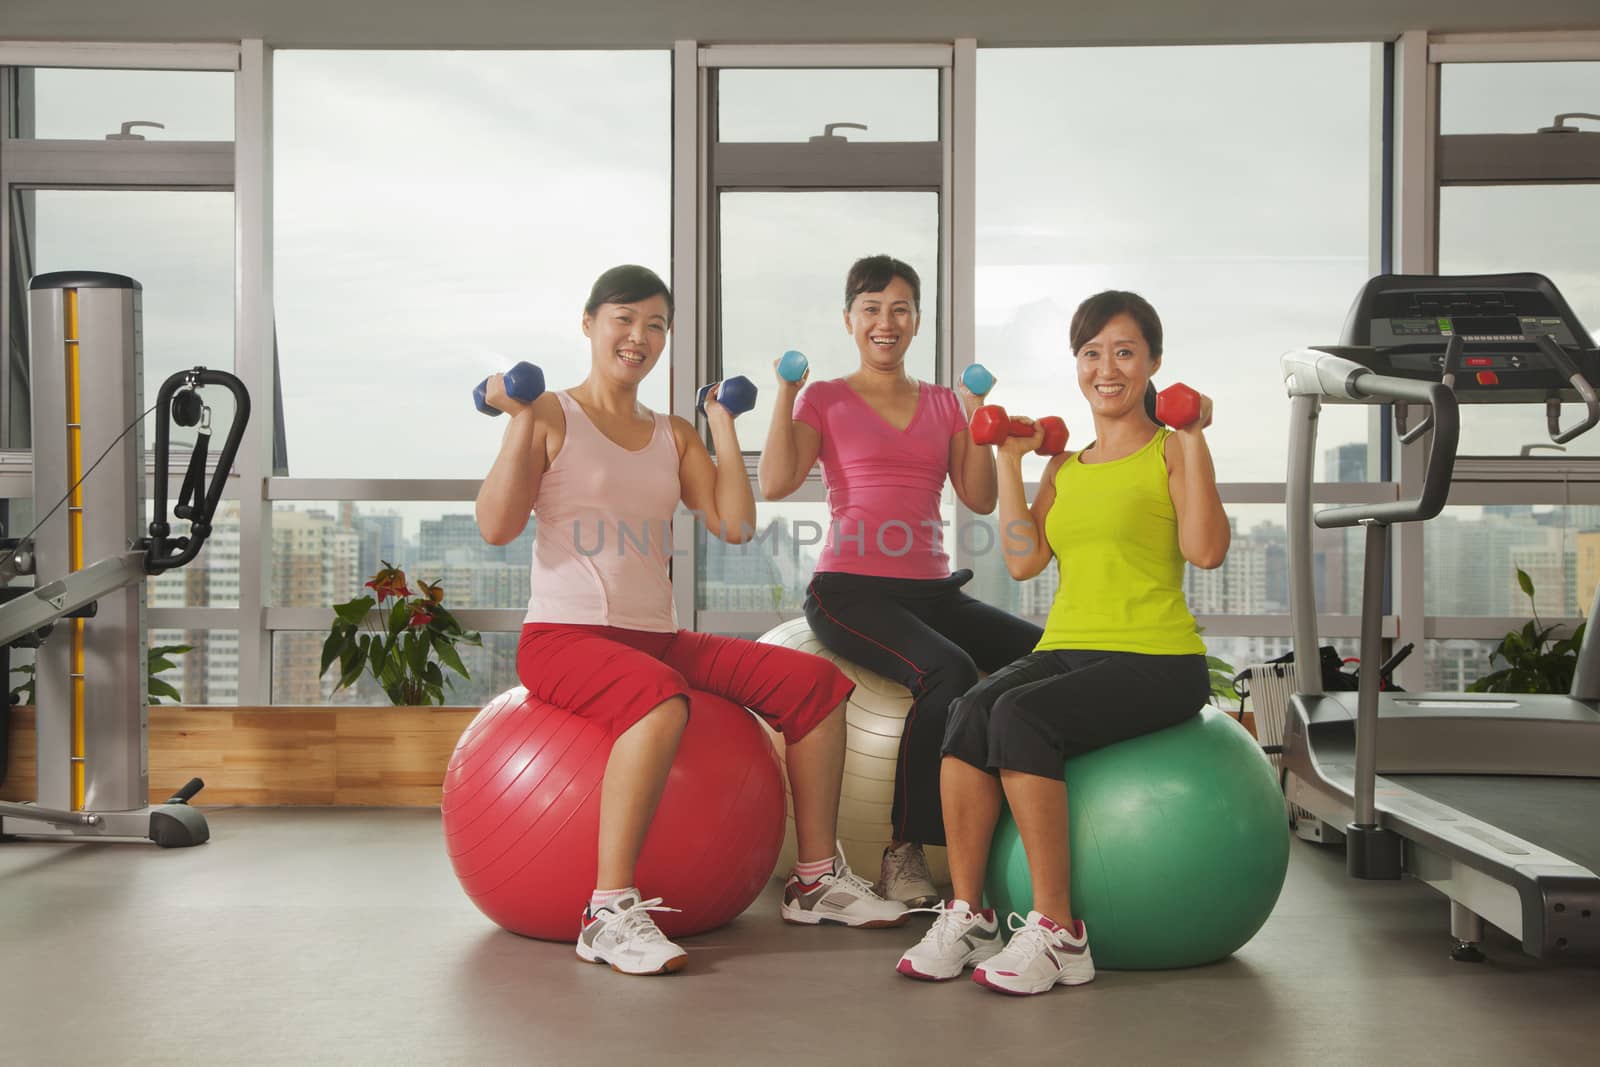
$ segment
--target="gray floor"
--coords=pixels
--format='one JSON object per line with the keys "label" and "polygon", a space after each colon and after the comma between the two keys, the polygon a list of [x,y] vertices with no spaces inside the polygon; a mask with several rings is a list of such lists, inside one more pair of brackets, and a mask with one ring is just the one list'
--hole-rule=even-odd
{"label": "gray floor", "polygon": [[1181,973],[1104,973],[1090,986],[1021,1001],[993,995],[965,981],[931,985],[901,979],[891,965],[926,924],[891,932],[786,927],[776,917],[776,886],[732,926],[690,941],[690,970],[666,978],[632,979],[575,960],[570,947],[526,940],[493,928],[461,894],[444,855],[436,812],[419,810],[211,809],[212,843],[193,850],[15,841],[0,846],[0,1064],[372,1063],[572,1064],[637,1062],[899,1063],[1562,1064],[1593,1062],[1600,1035],[1600,968],[1538,965],[1496,935],[1489,964],[1475,967],[1449,961],[1443,900],[1415,884],[1350,884],[1338,854],[1297,842],[1283,899],[1269,923],[1234,959]]}

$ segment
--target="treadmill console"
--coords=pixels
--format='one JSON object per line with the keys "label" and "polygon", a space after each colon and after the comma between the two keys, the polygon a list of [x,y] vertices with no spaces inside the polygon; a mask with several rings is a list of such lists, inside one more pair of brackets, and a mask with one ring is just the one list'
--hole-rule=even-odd
{"label": "treadmill console", "polygon": [[1545,276],[1530,274],[1447,276],[1382,275],[1371,279],[1359,294],[1347,318],[1338,352],[1383,374],[1439,381],[1445,372],[1446,351],[1453,338],[1460,338],[1460,351],[1452,370],[1457,397],[1464,403],[1521,403],[1542,401],[1554,395],[1577,399],[1568,375],[1557,367],[1540,342],[1553,341],[1592,384],[1600,384],[1600,352],[1561,294]]}

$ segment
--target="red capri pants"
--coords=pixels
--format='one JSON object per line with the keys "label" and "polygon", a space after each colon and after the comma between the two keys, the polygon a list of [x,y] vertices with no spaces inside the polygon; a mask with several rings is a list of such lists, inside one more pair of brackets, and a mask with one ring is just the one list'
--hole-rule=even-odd
{"label": "red capri pants", "polygon": [[753,710],[791,744],[803,738],[852,692],[855,685],[828,660],[797,650],[730,637],[686,631],[653,632],[594,625],[526,623],[522,631],[517,660],[518,677],[531,696],[607,726],[612,737],[620,735],[652,709],[674,696],[687,696],[692,688],[713,693]]}

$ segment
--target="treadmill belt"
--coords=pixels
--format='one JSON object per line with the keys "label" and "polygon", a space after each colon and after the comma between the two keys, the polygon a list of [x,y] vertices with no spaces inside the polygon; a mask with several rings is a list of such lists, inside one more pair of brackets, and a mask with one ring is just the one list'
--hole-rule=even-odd
{"label": "treadmill belt", "polygon": [[1383,775],[1387,779],[1562,856],[1600,875],[1600,779],[1515,776]]}

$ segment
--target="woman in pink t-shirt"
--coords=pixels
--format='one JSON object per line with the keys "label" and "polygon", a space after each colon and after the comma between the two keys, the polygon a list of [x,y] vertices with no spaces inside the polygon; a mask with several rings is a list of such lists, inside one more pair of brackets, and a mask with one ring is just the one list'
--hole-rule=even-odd
{"label": "woman in pink t-shirt", "polygon": [[972,443],[966,425],[982,398],[909,377],[903,359],[920,323],[920,278],[908,264],[883,254],[857,260],[846,278],[844,322],[860,353],[859,367],[844,378],[805,384],[778,379],[780,393],[759,468],[759,484],[766,500],[782,499],[798,489],[820,457],[830,510],[830,531],[807,594],[805,612],[813,631],[829,650],[906,686],[914,697],[898,753],[890,846],[884,852],[879,889],[886,897],[920,905],[937,899],[921,846],[945,843],[938,782],[948,705],[979,681],[979,672],[993,671],[1032,651],[1043,633],[1038,627],[962,593],[972,571],[952,572],[943,545],[940,499],[947,476],[963,505],[979,515],[994,511],[998,493],[993,449]]}

